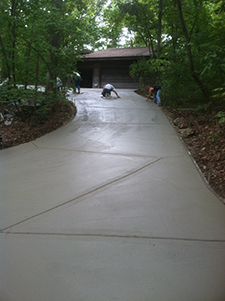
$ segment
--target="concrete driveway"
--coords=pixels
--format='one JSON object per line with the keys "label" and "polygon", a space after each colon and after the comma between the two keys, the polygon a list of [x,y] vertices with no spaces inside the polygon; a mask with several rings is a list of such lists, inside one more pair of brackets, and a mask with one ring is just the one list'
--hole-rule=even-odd
{"label": "concrete driveway", "polygon": [[175,131],[159,107],[130,90],[117,90],[122,98],[106,100],[100,97],[100,89],[82,89],[83,94],[70,96],[77,106],[78,113],[74,120],[65,126],[30,143],[0,151],[0,196],[1,200],[0,237],[0,277],[1,281],[0,300],[6,301],[163,301],[225,301],[225,205],[209,190]]}

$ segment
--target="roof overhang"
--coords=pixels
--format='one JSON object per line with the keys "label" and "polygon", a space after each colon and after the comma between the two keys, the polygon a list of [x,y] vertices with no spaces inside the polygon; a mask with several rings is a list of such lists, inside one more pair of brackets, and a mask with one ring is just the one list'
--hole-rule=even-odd
{"label": "roof overhang", "polygon": [[132,60],[137,59],[141,57],[150,57],[149,51],[149,47],[132,47],[130,48],[110,48],[105,50],[97,51],[91,53],[85,54],[80,56],[80,59],[84,61],[94,61],[123,60]]}

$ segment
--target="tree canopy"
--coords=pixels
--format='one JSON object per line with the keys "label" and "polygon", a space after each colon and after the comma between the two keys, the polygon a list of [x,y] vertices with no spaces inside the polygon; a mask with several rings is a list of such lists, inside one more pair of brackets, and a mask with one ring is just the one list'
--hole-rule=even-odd
{"label": "tree canopy", "polygon": [[[7,78],[10,84],[0,91],[1,100],[18,103],[18,99],[32,100],[35,108],[37,104],[44,103],[48,105],[54,104],[58,100],[65,98],[66,90],[61,91],[60,96],[56,84],[58,76],[65,85],[69,78],[76,69],[77,62],[81,53],[85,52],[87,46],[91,49],[97,48],[101,46],[101,32],[98,28],[98,18],[101,14],[101,8],[105,1],[101,0],[96,1],[91,0],[3,0],[0,3],[0,76],[1,82]],[[45,93],[44,97],[38,93],[38,87],[44,87]],[[30,89],[26,89],[29,85],[36,88]],[[58,94],[56,98],[54,94]]]}
{"label": "tree canopy", "polygon": [[141,60],[138,64],[133,64],[130,74],[135,75],[143,76],[143,80],[149,80],[163,85],[168,100],[180,102],[185,102],[196,101],[206,103],[212,102],[212,96],[224,97],[224,92],[225,59],[224,52],[225,26],[224,21],[225,5],[224,1],[216,0],[211,1],[207,0],[111,0],[114,4],[114,8],[106,13],[116,20],[121,16],[121,25],[127,27],[129,31],[133,33],[133,38],[127,42],[127,46],[145,46],[149,47],[151,57],[150,61],[145,61]]}
{"label": "tree canopy", "polygon": [[89,45],[93,46],[99,39],[99,32],[97,29],[96,17],[99,13],[99,9],[103,1],[89,1],[40,0],[25,1],[23,0],[2,0],[0,6],[0,66],[1,78],[12,76],[14,82],[23,84],[27,82],[32,83],[36,80],[37,64],[37,60],[39,65],[38,69],[39,73],[38,81],[42,83],[47,73],[49,73],[49,78],[52,79],[59,75],[63,77],[75,68],[78,55],[84,51],[85,45]]}
{"label": "tree canopy", "polygon": [[225,55],[225,26],[224,22],[225,10],[225,0],[99,0],[1,0],[0,5],[0,75],[1,81],[7,77],[12,79],[13,86],[23,85],[25,89],[28,84],[44,86],[47,91],[55,91],[55,84],[57,75],[65,82],[70,74],[76,69],[76,64],[80,54],[87,49],[96,50],[108,47],[121,47],[121,39],[125,27],[130,36],[124,45],[128,47],[145,46],[149,47],[150,61],[143,60],[131,66],[131,74],[142,76],[143,82],[159,83],[163,86],[163,90],[168,101],[186,103],[193,101],[205,103],[210,103],[214,97],[224,99]]}

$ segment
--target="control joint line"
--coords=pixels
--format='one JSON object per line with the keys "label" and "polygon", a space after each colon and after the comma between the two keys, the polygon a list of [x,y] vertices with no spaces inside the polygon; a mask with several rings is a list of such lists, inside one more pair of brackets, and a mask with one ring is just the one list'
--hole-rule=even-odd
{"label": "control joint line", "polygon": [[60,204],[48,209],[36,214],[29,217],[23,220],[9,226],[2,229],[1,230],[0,232],[6,231],[8,229],[23,223],[34,218],[42,215],[49,212],[64,206],[68,204],[76,201],[86,196],[102,189],[110,185],[120,181],[154,164],[162,159],[161,157],[144,165],[136,169],[134,169],[121,176],[119,176],[95,188],[93,188],[86,192],[74,198]]}
{"label": "control joint line", "polygon": [[182,241],[199,242],[220,243],[225,243],[225,240],[221,239],[210,239],[192,238],[172,237],[149,236],[145,235],[129,235],[123,234],[125,235],[119,234],[111,234],[91,233],[64,233],[58,232],[58,233],[33,232],[24,231],[20,232],[16,231],[11,231],[13,232],[7,232],[4,234],[9,235],[31,235],[50,236],[54,236],[83,237],[94,237],[113,238],[117,238],[138,239],[159,240],[165,240]]}

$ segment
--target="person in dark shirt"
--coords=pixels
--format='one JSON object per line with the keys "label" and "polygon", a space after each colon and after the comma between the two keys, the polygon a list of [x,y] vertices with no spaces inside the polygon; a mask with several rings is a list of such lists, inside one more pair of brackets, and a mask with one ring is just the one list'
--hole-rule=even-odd
{"label": "person in dark shirt", "polygon": [[159,85],[152,85],[150,86],[146,85],[145,88],[148,92],[148,96],[146,100],[147,102],[148,100],[151,96],[152,92],[154,92],[153,102],[157,101],[157,105],[161,105],[161,100],[159,95],[161,90],[161,86]]}
{"label": "person in dark shirt", "polygon": [[74,93],[76,93],[76,89],[78,90],[77,94],[80,94],[80,84],[82,79],[80,74],[78,72],[74,72],[72,78],[71,76],[71,80],[73,84],[74,88],[73,87]]}

